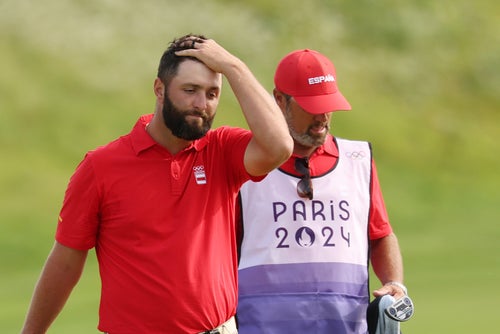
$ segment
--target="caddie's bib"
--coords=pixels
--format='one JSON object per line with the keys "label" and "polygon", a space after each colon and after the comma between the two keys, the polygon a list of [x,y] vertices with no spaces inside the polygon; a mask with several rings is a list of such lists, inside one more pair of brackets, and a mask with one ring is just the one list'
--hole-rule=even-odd
{"label": "caddie's bib", "polygon": [[371,151],[368,142],[352,141],[337,138],[339,158],[333,169],[324,175],[312,178],[314,197],[311,201],[297,196],[296,187],[300,178],[290,175],[279,169],[273,171],[260,183],[246,182],[241,189],[241,203],[244,234],[239,261],[239,295],[238,318],[240,334],[256,333],[336,333],[366,333],[365,312],[369,302],[368,281],[368,228],[370,197]]}

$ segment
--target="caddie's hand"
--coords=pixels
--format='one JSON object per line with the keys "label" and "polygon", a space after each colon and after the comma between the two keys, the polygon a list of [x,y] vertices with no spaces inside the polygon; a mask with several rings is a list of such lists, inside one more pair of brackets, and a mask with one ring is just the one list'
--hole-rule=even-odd
{"label": "caddie's hand", "polygon": [[177,56],[187,56],[194,57],[198,59],[215,72],[224,74],[227,69],[234,64],[236,64],[241,61],[213,40],[209,39],[205,40],[193,37],[184,43],[189,43],[192,48],[175,52]]}
{"label": "caddie's hand", "polygon": [[389,295],[393,296],[396,300],[401,298],[407,295],[407,290],[405,286],[403,284],[395,282],[389,282],[385,284],[385,285],[378,289],[373,291],[373,296],[377,297],[389,294]]}

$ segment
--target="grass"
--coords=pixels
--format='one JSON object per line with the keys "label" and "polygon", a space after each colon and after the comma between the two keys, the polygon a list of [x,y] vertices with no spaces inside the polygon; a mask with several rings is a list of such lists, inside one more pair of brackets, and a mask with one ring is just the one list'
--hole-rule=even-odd
{"label": "grass", "polygon": [[[131,1],[46,1],[38,3],[23,0],[0,3],[0,182],[0,333],[19,333],[33,288],[52,243],[56,221],[68,179],[85,152],[129,131],[139,114],[151,112],[153,107],[152,83],[160,54],[172,38],[190,32],[200,32],[216,39],[246,62],[270,92],[275,65],[284,54],[296,48],[314,48],[331,57],[337,67],[339,86],[354,107],[353,111],[333,115],[333,133],[342,137],[371,140],[389,213],[403,250],[406,282],[416,307],[415,317],[403,325],[404,333],[477,333],[494,331],[491,322],[476,319],[494,319],[497,307],[493,304],[499,297],[500,261],[498,257],[500,162],[498,139],[500,124],[498,88],[500,84],[498,23],[493,14],[500,6],[490,1],[422,1],[411,3],[392,1],[293,1],[234,1],[184,2],[149,0],[139,3]],[[50,333],[96,333],[99,283],[96,261],[91,253],[83,276],[65,308],[52,327]],[[246,125],[226,83],[216,124]]]}

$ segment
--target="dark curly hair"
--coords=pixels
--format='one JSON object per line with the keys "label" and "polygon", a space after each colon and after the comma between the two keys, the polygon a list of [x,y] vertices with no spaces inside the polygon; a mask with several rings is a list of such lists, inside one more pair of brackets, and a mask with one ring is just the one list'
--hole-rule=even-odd
{"label": "dark curly hair", "polygon": [[179,51],[193,48],[193,40],[197,43],[201,43],[205,40],[207,40],[206,36],[195,34],[187,34],[187,35],[174,39],[170,44],[161,57],[158,69],[157,76],[167,87],[171,80],[177,73],[179,64],[184,61],[188,59],[199,61],[198,59],[193,57],[179,56],[176,55],[175,52]]}

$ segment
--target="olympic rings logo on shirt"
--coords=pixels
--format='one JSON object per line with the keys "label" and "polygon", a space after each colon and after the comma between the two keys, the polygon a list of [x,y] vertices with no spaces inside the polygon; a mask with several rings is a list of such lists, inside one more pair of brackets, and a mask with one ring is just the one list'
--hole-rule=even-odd
{"label": "olympic rings logo on shirt", "polygon": [[364,151],[357,151],[355,152],[346,152],[346,157],[352,159],[363,159],[366,155]]}
{"label": "olympic rings logo on shirt", "polygon": [[202,165],[197,165],[199,166],[195,166],[194,165],[193,170],[196,172],[204,171],[204,166]]}

